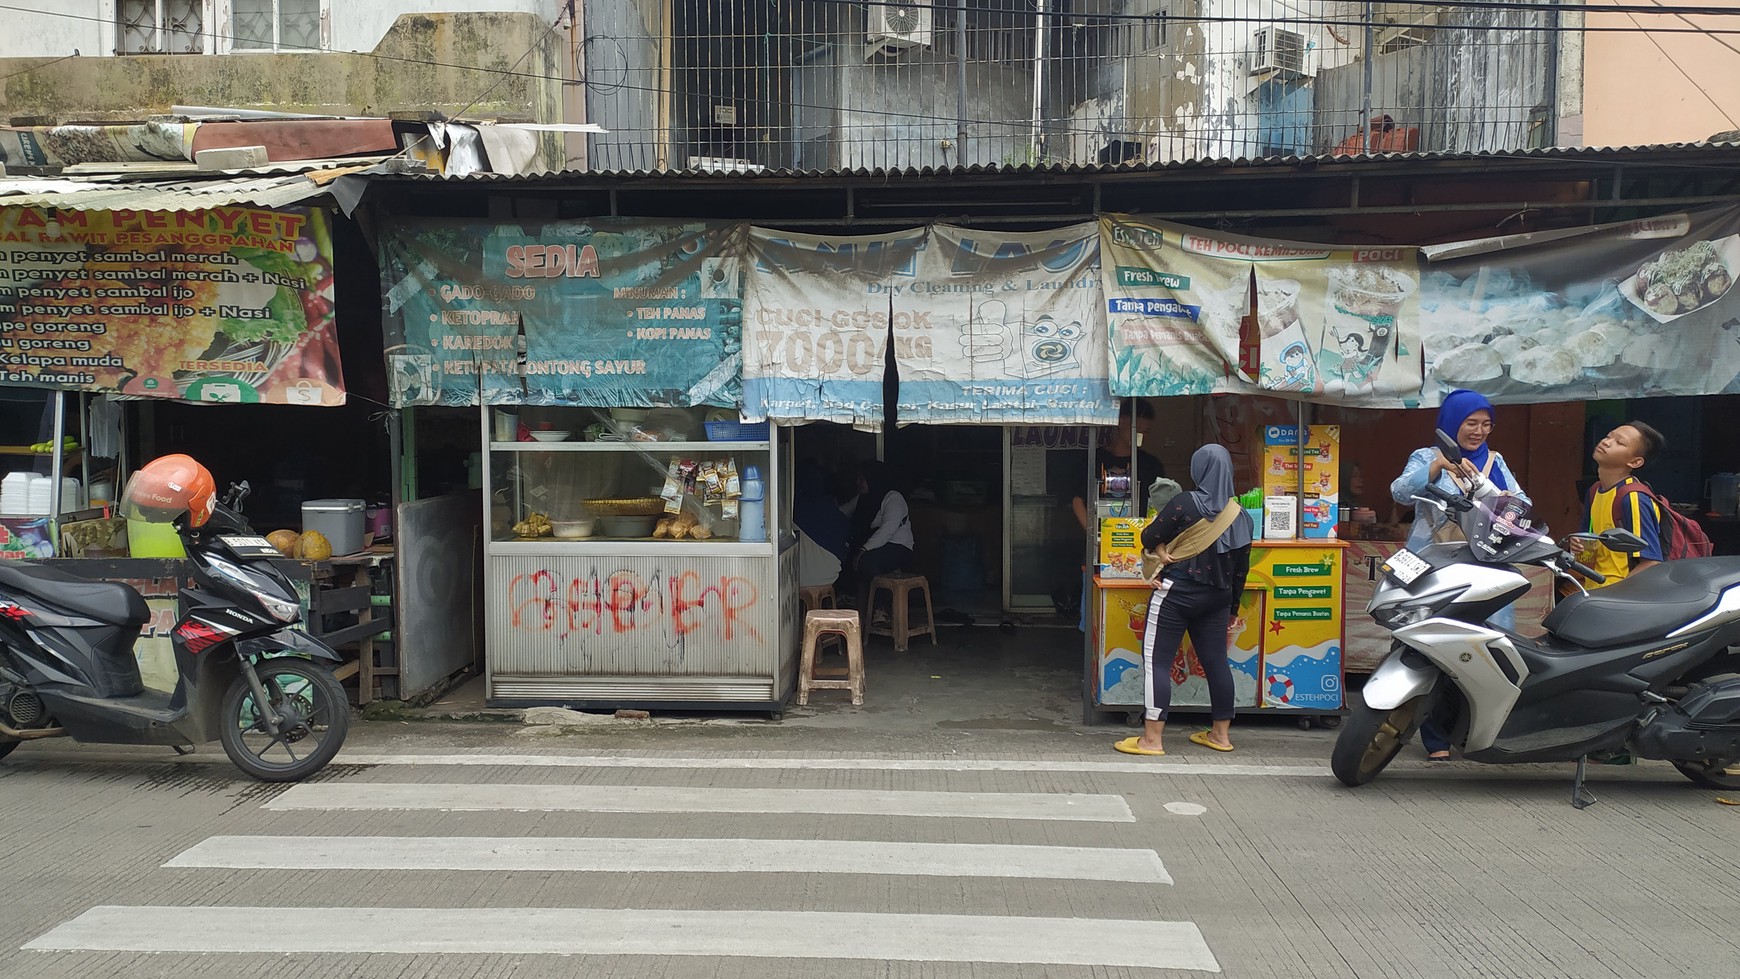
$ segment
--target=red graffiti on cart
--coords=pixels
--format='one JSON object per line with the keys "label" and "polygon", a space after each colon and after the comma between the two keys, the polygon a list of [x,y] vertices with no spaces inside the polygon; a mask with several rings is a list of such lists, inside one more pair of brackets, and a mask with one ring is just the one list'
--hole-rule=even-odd
{"label": "red graffiti on cart", "polygon": [[693,570],[646,575],[625,569],[604,573],[596,569],[572,578],[548,569],[513,576],[507,587],[511,626],[522,631],[555,633],[558,637],[623,635],[652,630],[664,632],[673,643],[702,632],[727,641],[762,639],[749,617],[759,601],[758,589],[750,579],[728,575],[709,576]]}

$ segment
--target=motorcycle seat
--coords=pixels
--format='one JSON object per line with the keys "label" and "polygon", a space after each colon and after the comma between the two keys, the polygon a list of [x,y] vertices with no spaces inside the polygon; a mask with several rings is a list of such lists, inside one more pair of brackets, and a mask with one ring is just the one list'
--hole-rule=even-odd
{"label": "motorcycle seat", "polygon": [[115,625],[134,626],[150,621],[151,613],[142,596],[134,589],[121,584],[95,581],[55,569],[31,564],[0,562],[0,587],[28,595],[61,609]]}
{"label": "motorcycle seat", "polygon": [[1584,648],[1605,648],[1644,642],[1665,636],[1713,608],[1724,590],[1740,585],[1740,557],[1715,557],[1678,560],[1659,564],[1609,586],[1562,600],[1543,621],[1543,626],[1557,638]]}

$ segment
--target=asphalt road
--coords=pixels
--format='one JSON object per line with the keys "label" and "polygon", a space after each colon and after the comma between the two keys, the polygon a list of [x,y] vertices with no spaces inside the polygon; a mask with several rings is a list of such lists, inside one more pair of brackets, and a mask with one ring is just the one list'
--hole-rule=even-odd
{"label": "asphalt road", "polygon": [[1132,758],[1108,750],[1123,730],[965,731],[948,738],[748,724],[620,726],[535,734],[517,725],[360,723],[339,762],[303,786],[268,786],[242,778],[212,745],[192,757],[61,744],[25,745],[0,766],[0,977],[515,977],[572,976],[1091,977],[1221,974],[1236,977],[1613,977],[1726,975],[1740,959],[1740,814],[1660,765],[1595,769],[1598,805],[1580,813],[1569,807],[1569,766],[1500,769],[1404,761],[1372,786],[1347,791],[1326,774],[1330,732],[1245,726],[1237,754],[1216,755],[1172,737],[1166,758]]}

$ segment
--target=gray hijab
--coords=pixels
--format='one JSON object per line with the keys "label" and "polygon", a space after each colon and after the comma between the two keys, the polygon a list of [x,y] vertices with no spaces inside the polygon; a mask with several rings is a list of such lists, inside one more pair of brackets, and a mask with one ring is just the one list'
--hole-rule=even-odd
{"label": "gray hijab", "polygon": [[[1193,454],[1191,462],[1191,475],[1196,487],[1190,494],[1204,519],[1212,520],[1219,515],[1234,495],[1233,467],[1229,452],[1221,445],[1212,443],[1201,447]],[[1248,546],[1252,543],[1252,530],[1248,516],[1241,513],[1233,522],[1230,528],[1217,539],[1214,548],[1217,553],[1224,553]]]}

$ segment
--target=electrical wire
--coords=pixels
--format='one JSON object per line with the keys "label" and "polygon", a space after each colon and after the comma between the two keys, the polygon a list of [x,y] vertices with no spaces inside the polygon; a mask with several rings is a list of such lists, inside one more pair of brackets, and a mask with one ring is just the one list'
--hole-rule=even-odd
{"label": "electrical wire", "polygon": [[[1693,79],[1683,66],[1670,55],[1655,38],[1646,34],[1646,37],[1658,51],[1664,59],[1678,71],[1685,80],[1709,102],[1730,126],[1736,126],[1735,120],[1726,111],[1697,81]],[[1632,14],[1626,13],[1627,18],[1631,18]]]}
{"label": "electrical wire", "polygon": [[70,59],[80,57],[78,53],[59,57],[47,62],[4,75],[0,75],[0,82],[4,81],[40,70]]}

